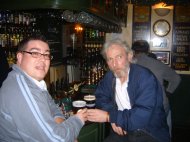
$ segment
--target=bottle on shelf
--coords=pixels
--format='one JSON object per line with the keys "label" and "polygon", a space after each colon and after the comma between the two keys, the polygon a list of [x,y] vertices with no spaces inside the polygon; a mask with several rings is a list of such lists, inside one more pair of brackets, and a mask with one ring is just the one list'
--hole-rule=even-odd
{"label": "bottle on shelf", "polygon": [[83,51],[84,51],[81,64],[81,77],[84,79],[86,79],[88,85],[96,85],[103,76],[104,74],[103,72],[105,64],[102,57],[101,58],[100,52],[102,48],[103,44],[105,40],[105,32],[98,29],[95,29],[91,27],[87,27],[86,29],[85,27],[84,38]]}

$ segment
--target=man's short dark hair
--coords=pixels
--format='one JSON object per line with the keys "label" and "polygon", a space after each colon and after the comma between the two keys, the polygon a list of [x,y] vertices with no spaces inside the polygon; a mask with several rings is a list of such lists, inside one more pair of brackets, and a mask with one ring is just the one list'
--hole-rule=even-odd
{"label": "man's short dark hair", "polygon": [[139,40],[135,41],[132,45],[132,50],[134,50],[136,52],[141,52],[148,53],[150,48],[149,45],[149,43],[145,40]]}
{"label": "man's short dark hair", "polygon": [[27,43],[32,40],[40,40],[48,44],[48,42],[45,37],[45,36],[37,34],[36,35],[32,35],[28,37],[23,39],[18,45],[18,51],[22,51],[25,50]]}

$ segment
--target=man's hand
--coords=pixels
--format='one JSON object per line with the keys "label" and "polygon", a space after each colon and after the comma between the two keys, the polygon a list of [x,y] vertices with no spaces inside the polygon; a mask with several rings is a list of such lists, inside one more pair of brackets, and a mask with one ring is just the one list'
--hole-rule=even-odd
{"label": "man's hand", "polygon": [[59,124],[63,122],[64,120],[64,119],[60,117],[56,117],[55,120],[56,123]]}
{"label": "man's hand", "polygon": [[115,123],[111,123],[112,128],[115,133],[117,133],[117,134],[122,136],[127,134],[127,132],[122,129],[122,128],[115,125]]}
{"label": "man's hand", "polygon": [[108,112],[98,109],[88,109],[87,112],[88,116],[87,116],[89,121],[96,122],[108,122],[109,118],[109,116]]}
{"label": "man's hand", "polygon": [[77,117],[84,123],[87,119],[87,108],[83,109],[80,109],[76,114]]}

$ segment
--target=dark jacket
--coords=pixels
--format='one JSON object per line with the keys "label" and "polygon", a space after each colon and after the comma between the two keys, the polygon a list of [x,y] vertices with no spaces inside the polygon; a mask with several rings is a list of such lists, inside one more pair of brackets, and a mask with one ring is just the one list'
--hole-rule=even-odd
{"label": "dark jacket", "polygon": [[146,132],[151,135],[155,138],[160,142],[169,142],[169,132],[168,127],[166,121],[166,116],[164,111],[162,94],[162,90],[161,86],[158,81],[155,77],[149,70],[142,67],[138,65],[131,64],[130,67],[128,87],[127,89],[129,96],[132,109],[126,109],[120,112],[118,109],[115,100],[115,78],[112,72],[108,71],[104,77],[99,83],[95,93],[96,97],[96,104],[97,108],[100,108],[109,112],[110,114],[110,123],[116,123],[116,125],[121,127],[128,132],[132,132],[140,129]]}

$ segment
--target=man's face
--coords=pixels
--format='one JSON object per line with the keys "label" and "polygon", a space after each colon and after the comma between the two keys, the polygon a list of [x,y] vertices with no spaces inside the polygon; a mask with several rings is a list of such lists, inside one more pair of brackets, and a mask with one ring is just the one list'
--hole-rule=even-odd
{"label": "man's face", "polygon": [[107,62],[108,65],[110,70],[114,72],[115,76],[119,78],[125,77],[127,73],[129,64],[128,57],[124,48],[123,48],[118,45],[113,45],[109,48],[108,48],[106,52]]}
{"label": "man's face", "polygon": [[[50,64],[50,60],[45,59],[44,56],[41,55],[39,58],[33,58],[31,54],[24,52],[19,52],[17,55],[17,65],[21,67],[20,68],[24,70],[25,74],[26,73],[33,78],[39,81],[43,80],[49,69]],[[43,54],[50,54],[49,48],[48,44],[40,40],[30,40],[26,46],[26,49],[23,51],[32,52],[37,52]]]}

